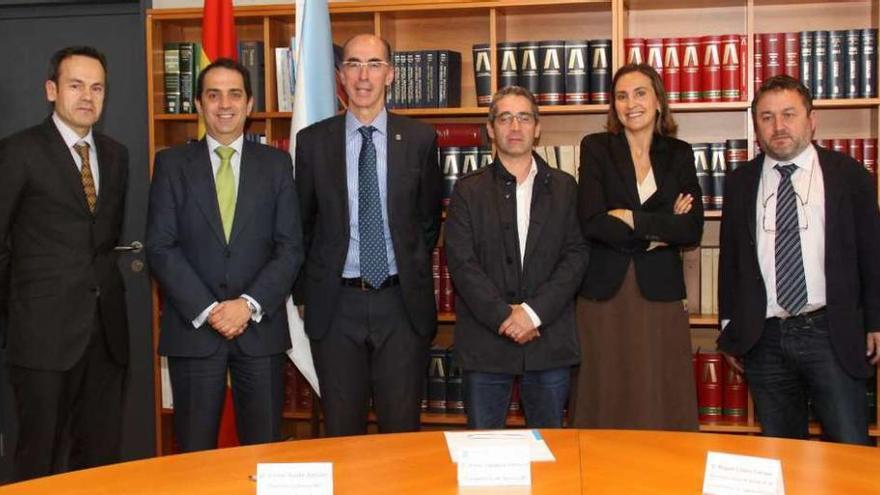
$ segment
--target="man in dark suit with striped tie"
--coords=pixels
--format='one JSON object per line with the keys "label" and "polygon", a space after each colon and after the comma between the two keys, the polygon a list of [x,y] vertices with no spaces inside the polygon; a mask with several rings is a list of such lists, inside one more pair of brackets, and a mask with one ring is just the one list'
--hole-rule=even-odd
{"label": "man in dark suit with striped tie", "polygon": [[107,85],[105,57],[92,47],[80,46],[61,49],[51,59],[45,90],[53,112],[44,122],[0,141],[0,320],[8,318],[7,357],[19,428],[13,464],[13,479],[22,480],[60,472],[118,462],[122,427],[122,404],[129,349],[128,330],[123,283],[114,249],[123,223],[128,171],[128,149],[92,127],[101,116]]}
{"label": "man in dark suit with striped tie", "polygon": [[809,402],[822,426],[823,439],[854,444],[867,444],[867,412],[866,381],[880,357],[880,222],[874,181],[860,164],[848,156],[813,145],[811,141],[816,129],[816,115],[809,90],[796,80],[783,74],[764,81],[752,104],[755,131],[763,153],[727,177],[720,242],[719,299],[722,330],[718,342],[730,365],[745,371],[764,436],[808,438]]}
{"label": "man in dark suit with striped tie", "polygon": [[373,35],[358,35],[346,42],[339,75],[349,99],[348,111],[309,126],[297,134],[296,183],[302,210],[306,263],[293,298],[305,306],[304,317],[319,380],[327,436],[365,434],[371,395],[380,432],[412,431],[419,428],[421,394],[430,343],[437,329],[430,256],[439,234],[442,181],[437,161],[436,134],[430,125],[385,111],[385,90],[394,77],[389,43]]}

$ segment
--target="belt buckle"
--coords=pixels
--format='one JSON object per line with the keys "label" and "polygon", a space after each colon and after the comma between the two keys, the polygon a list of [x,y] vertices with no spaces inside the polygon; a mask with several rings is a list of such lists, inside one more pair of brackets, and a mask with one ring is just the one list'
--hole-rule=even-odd
{"label": "belt buckle", "polygon": [[360,290],[364,292],[365,292],[369,290],[369,287],[363,277],[360,277]]}

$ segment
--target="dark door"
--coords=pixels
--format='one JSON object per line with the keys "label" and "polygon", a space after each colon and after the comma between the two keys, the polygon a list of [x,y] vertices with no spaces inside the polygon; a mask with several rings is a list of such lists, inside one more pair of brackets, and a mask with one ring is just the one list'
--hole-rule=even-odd
{"label": "dark door", "polygon": [[[130,154],[130,179],[127,198],[126,224],[121,245],[143,240],[149,181],[143,5],[137,3],[82,5],[7,6],[11,0],[0,0],[0,46],[6,47],[0,53],[0,137],[42,121],[50,112],[44,90],[48,61],[53,52],[64,46],[85,44],[97,47],[108,58],[108,93],[99,129],[127,146]],[[151,321],[151,302],[148,276],[143,268],[144,252],[122,254],[119,268],[125,279],[131,336],[131,353],[124,423],[123,457],[128,460],[155,455]],[[15,444],[15,423],[5,366],[0,366],[0,480],[9,479],[11,455]],[[37,3],[32,0],[17,0],[21,2]]]}

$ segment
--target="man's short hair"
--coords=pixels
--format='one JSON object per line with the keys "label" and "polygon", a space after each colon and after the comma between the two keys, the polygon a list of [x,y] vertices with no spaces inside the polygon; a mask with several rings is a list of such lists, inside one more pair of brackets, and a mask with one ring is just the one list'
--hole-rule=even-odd
{"label": "man's short hair", "polygon": [[50,59],[48,71],[48,79],[58,84],[59,73],[60,67],[63,61],[68,58],[74,56],[82,56],[92,58],[100,62],[105,74],[105,80],[107,76],[107,66],[105,56],[95,48],[90,46],[69,46],[56,51]]}
{"label": "man's short hair", "polygon": [[507,86],[496,92],[493,96],[490,104],[488,118],[489,123],[493,123],[498,116],[497,112],[498,101],[507,96],[520,96],[529,100],[531,107],[532,113],[536,122],[539,120],[539,107],[535,97],[528,89],[520,86]]}
{"label": "man's short hair", "polygon": [[203,69],[199,74],[197,82],[197,92],[196,97],[200,102],[204,87],[204,78],[212,69],[223,68],[235,71],[241,75],[243,80],[243,84],[247,99],[252,98],[252,90],[250,76],[249,72],[243,65],[238,62],[228,58],[219,58]]}
{"label": "man's short hair", "polygon": [[764,80],[755,95],[751,105],[753,119],[757,118],[756,110],[758,102],[763,95],[769,92],[788,90],[797,92],[800,96],[808,114],[813,110],[813,99],[810,90],[800,81],[788,75],[780,74]]}
{"label": "man's short hair", "polygon": [[[378,37],[384,46],[386,51],[386,61],[391,65],[393,65],[393,51],[391,46],[389,42],[385,39],[381,37]],[[362,36],[369,34],[370,33],[362,33],[353,36],[349,38],[343,43],[342,50],[343,57],[348,46],[353,39],[357,37]]]}

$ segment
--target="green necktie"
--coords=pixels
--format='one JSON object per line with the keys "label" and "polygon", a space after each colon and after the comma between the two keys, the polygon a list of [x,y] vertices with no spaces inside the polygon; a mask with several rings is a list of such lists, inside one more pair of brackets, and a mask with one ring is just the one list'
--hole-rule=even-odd
{"label": "green necktie", "polygon": [[235,181],[231,163],[231,159],[236,150],[227,146],[218,146],[214,151],[220,157],[221,161],[215,177],[215,182],[218,204],[225,237],[228,243],[230,238],[236,206],[236,198]]}

